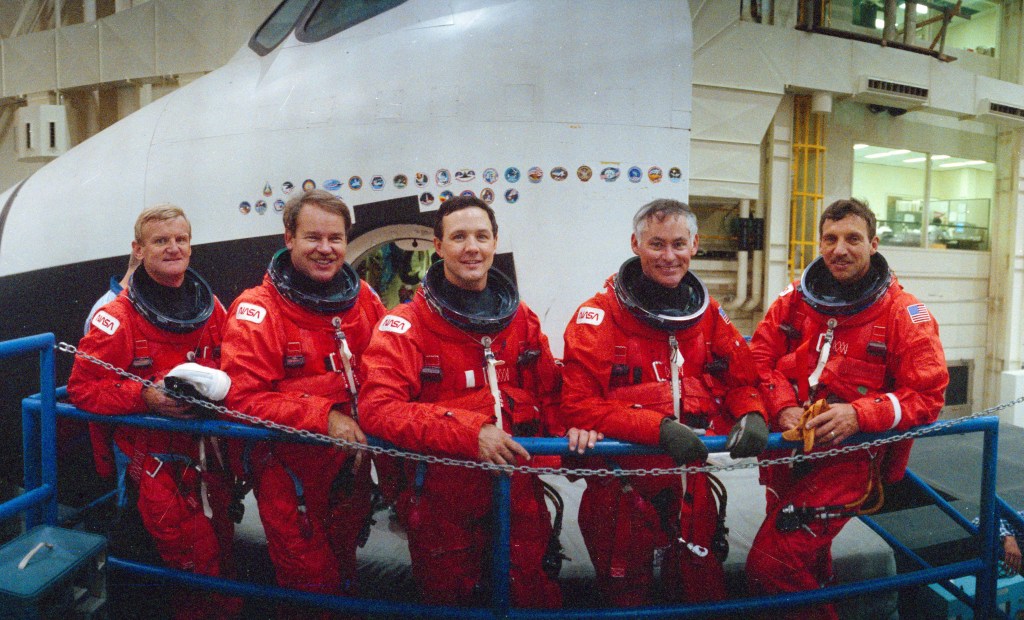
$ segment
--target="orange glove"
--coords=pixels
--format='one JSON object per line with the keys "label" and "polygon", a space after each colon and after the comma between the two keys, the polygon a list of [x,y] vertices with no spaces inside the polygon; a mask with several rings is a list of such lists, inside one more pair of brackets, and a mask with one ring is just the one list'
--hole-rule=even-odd
{"label": "orange glove", "polygon": [[802,439],[803,443],[803,450],[805,453],[810,452],[813,448],[815,440],[815,433],[813,429],[806,429],[807,422],[823,412],[828,410],[830,406],[824,399],[820,399],[806,408],[797,425],[792,429],[783,432],[782,437],[788,441],[798,441]]}

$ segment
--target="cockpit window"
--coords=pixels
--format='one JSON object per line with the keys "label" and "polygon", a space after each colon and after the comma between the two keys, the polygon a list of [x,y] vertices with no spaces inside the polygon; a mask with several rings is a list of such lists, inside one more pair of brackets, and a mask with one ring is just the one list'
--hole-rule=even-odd
{"label": "cockpit window", "polygon": [[309,4],[311,0],[284,0],[263,23],[249,41],[249,47],[262,56],[270,52],[285,39],[300,17],[305,7]]}
{"label": "cockpit window", "polygon": [[316,42],[324,39],[397,6],[401,4],[406,0],[320,0],[308,18],[296,32],[296,37],[302,42]]}

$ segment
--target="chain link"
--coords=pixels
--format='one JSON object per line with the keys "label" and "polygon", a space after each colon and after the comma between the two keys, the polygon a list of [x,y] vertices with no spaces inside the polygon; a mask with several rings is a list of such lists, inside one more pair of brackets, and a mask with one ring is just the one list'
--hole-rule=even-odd
{"label": "chain link", "polygon": [[506,473],[544,474],[566,476],[649,476],[704,472],[709,473],[791,464],[828,458],[908,440],[988,415],[1024,402],[1024,397],[958,418],[916,428],[900,434],[827,450],[763,460],[738,462],[727,465],[682,466],[671,468],[608,469],[536,467],[525,465],[504,465],[423,454],[353,442],[302,429],[295,428],[254,416],[200,399],[178,394],[96,357],[78,350],[76,346],[60,341],[55,348],[94,363],[124,378],[141,384],[145,387],[155,389],[175,398],[228,417],[281,432],[348,449],[362,450],[372,453],[427,463]]}

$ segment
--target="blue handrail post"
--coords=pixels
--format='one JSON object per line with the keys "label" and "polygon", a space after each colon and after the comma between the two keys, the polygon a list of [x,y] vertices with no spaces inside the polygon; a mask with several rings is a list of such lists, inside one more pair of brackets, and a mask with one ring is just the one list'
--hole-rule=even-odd
{"label": "blue handrail post", "polygon": [[492,603],[496,618],[507,618],[510,604],[510,569],[511,497],[511,489],[512,475],[508,473],[503,473],[495,477],[493,492],[494,522],[495,526],[491,576],[492,588]]}
{"label": "blue handrail post", "polygon": [[[40,450],[40,421],[35,412],[35,408],[25,399],[22,403],[22,443],[23,465],[23,486],[26,493],[41,486],[42,482]],[[24,512],[25,527],[27,531],[42,522],[41,510],[38,504],[34,504]]]}
{"label": "blue handrail post", "polygon": [[56,410],[55,340],[54,334],[48,333],[48,345],[40,350],[40,388],[42,407],[40,413],[41,440],[40,451],[42,482],[54,491],[43,508],[43,521],[50,525],[57,525],[58,514],[57,479]]}
{"label": "blue handrail post", "polygon": [[50,496],[42,500],[45,504],[35,501],[25,511],[25,524],[28,529],[42,522],[56,524],[57,514],[56,481],[56,414],[55,337],[51,332],[3,342],[0,357],[10,357],[39,350],[39,374],[41,398],[40,415],[36,417],[35,407],[23,400],[22,415],[24,492],[27,496],[33,491],[45,493],[47,489]]}
{"label": "blue handrail post", "polygon": [[995,506],[997,453],[998,443],[998,421],[993,421],[991,425],[984,430],[983,464],[980,495],[979,530],[982,545],[981,556],[984,560],[981,570],[977,574],[975,597],[975,618],[991,618],[996,608],[996,567],[998,562],[996,538],[997,536]]}

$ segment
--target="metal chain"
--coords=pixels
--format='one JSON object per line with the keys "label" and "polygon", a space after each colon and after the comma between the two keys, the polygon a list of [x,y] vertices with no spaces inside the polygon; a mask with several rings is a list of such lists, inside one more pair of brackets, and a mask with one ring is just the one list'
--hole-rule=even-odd
{"label": "metal chain", "polygon": [[704,472],[708,473],[791,464],[828,458],[911,439],[988,415],[1024,402],[1024,397],[985,409],[961,418],[935,423],[926,427],[920,427],[897,435],[822,451],[763,460],[734,463],[727,465],[682,466],[669,468],[608,469],[536,467],[525,465],[504,465],[415,453],[401,450],[367,445],[288,426],[244,413],[204,400],[178,394],[96,357],[78,350],[75,346],[61,341],[55,348],[92,362],[124,378],[158,390],[172,397],[226,416],[285,433],[349,449],[362,450],[372,453],[428,463],[507,473],[541,474],[567,476],[649,476]]}

